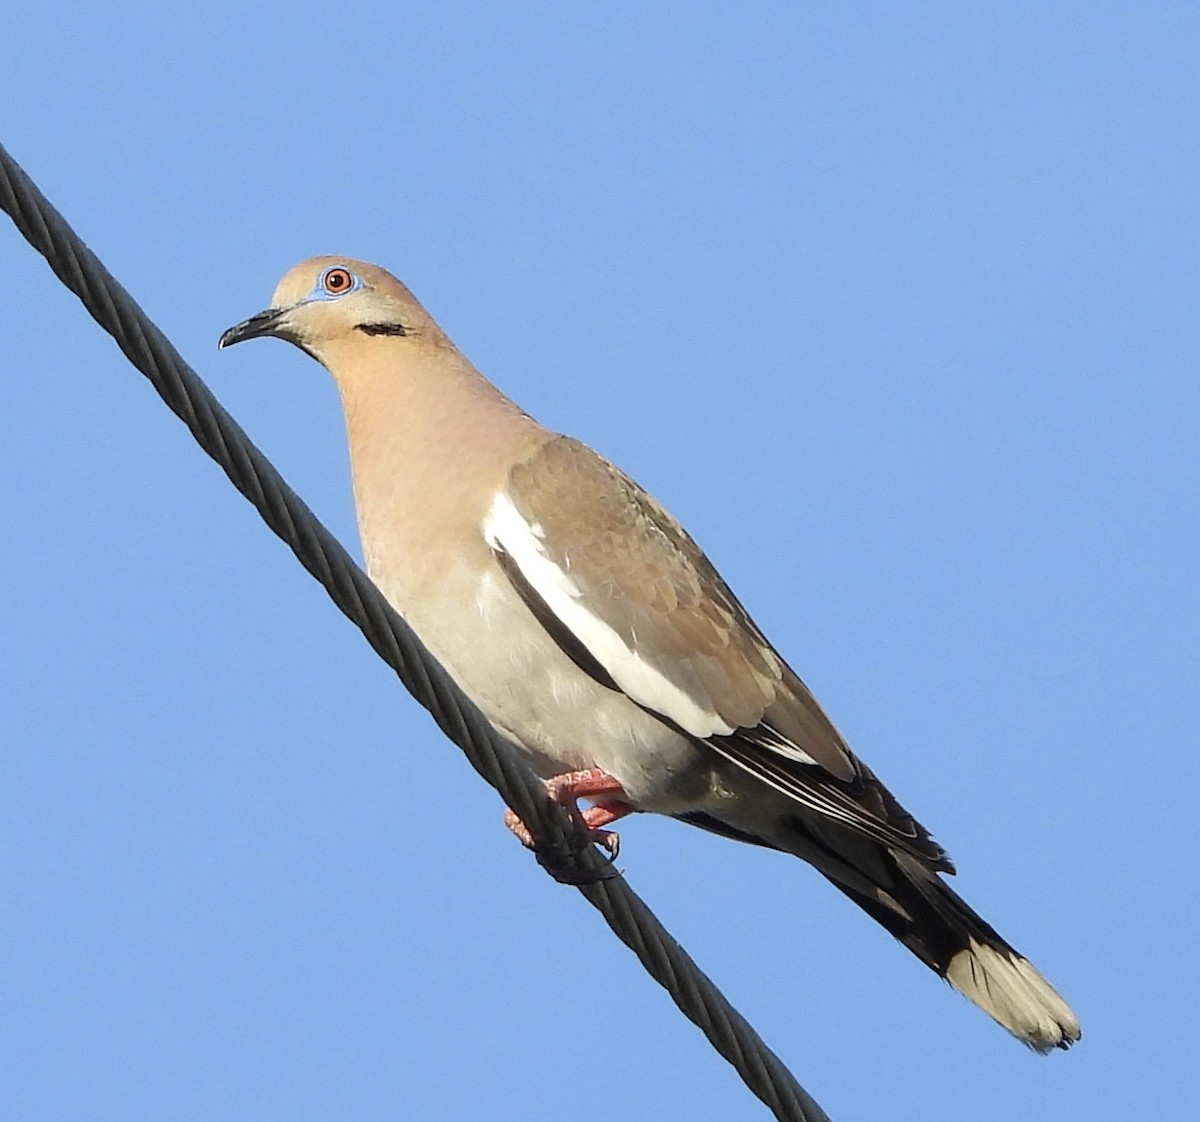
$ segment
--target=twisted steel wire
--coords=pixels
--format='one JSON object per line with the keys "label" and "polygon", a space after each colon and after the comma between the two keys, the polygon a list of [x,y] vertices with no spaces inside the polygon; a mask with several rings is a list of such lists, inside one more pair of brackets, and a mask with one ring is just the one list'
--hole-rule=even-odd
{"label": "twisted steel wire", "polygon": [[563,808],[547,799],[540,781],[453,681],[335,538],[296,495],[160,331],[47,200],[8,152],[0,145],[0,205],[65,286],[74,293],[233,483],[326,591],[474,767],[528,826],[536,841],[539,863],[557,880],[575,885],[694,1024],[781,1122],[829,1122],[827,1115],[663,926],[650,909],[588,841],[580,824]]}

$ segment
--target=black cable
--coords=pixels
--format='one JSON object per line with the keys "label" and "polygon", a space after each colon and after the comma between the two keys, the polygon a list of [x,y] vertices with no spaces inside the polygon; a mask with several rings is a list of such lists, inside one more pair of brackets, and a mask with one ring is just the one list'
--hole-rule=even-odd
{"label": "black cable", "polygon": [[295,494],[159,330],[90,251],[6,151],[0,145],[0,206],[53,270],[190,430],[191,434],[327,592],[476,769],[528,826],[537,843],[540,862],[555,879],[574,884],[677,1004],[778,1119],[788,1122],[830,1122],[825,1114],[746,1021],[708,979],[611,865],[590,845],[579,823],[546,797],[540,781],[455,684],[333,536]]}

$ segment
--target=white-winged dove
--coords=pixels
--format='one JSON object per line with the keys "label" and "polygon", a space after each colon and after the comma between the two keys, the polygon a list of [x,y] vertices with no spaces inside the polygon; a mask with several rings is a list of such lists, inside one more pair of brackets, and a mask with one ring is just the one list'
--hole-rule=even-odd
{"label": "white-winged dove", "polygon": [[274,335],[300,347],[332,373],[343,403],[359,528],[368,574],[463,689],[568,805],[584,795],[594,804],[582,816],[600,842],[614,843],[599,827],[633,811],[660,812],[729,837],[788,852],[807,860],[925,963],[1008,1030],[1037,1051],[1068,1047],[1081,1036],[1077,1017],[1052,987],[942,880],[955,869],[944,851],[851,751],[803,683],[774,650],[693,540],[647,492],[582,443],[544,429],[480,375],[401,282],[379,267],[339,257],[319,257],[297,265],[279,283],[270,308],[224,333],[219,346]]}

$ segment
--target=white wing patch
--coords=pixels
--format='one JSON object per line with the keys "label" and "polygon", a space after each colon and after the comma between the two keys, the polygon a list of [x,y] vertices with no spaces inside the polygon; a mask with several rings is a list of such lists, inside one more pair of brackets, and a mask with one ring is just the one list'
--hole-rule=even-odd
{"label": "white wing patch", "polygon": [[735,729],[710,707],[697,701],[645,660],[618,632],[587,609],[583,594],[571,575],[547,556],[541,540],[545,533],[540,525],[530,525],[516,509],[506,494],[498,491],[481,529],[490,548],[503,550],[517,566],[522,575],[554,615],[564,625],[608,673],[625,694],[641,706],[667,718],[692,735],[702,739],[732,733]]}

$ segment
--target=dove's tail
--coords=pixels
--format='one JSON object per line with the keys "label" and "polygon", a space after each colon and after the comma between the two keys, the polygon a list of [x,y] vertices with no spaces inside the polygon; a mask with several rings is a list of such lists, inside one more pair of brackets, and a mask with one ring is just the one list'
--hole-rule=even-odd
{"label": "dove's tail", "polygon": [[1032,965],[1015,950],[934,872],[916,856],[889,848],[882,852],[895,874],[877,896],[868,896],[831,878],[836,885],[946,981],[1029,1047],[1043,1054],[1057,1047],[1065,1050],[1081,1037],[1079,1022],[1068,1005]]}

